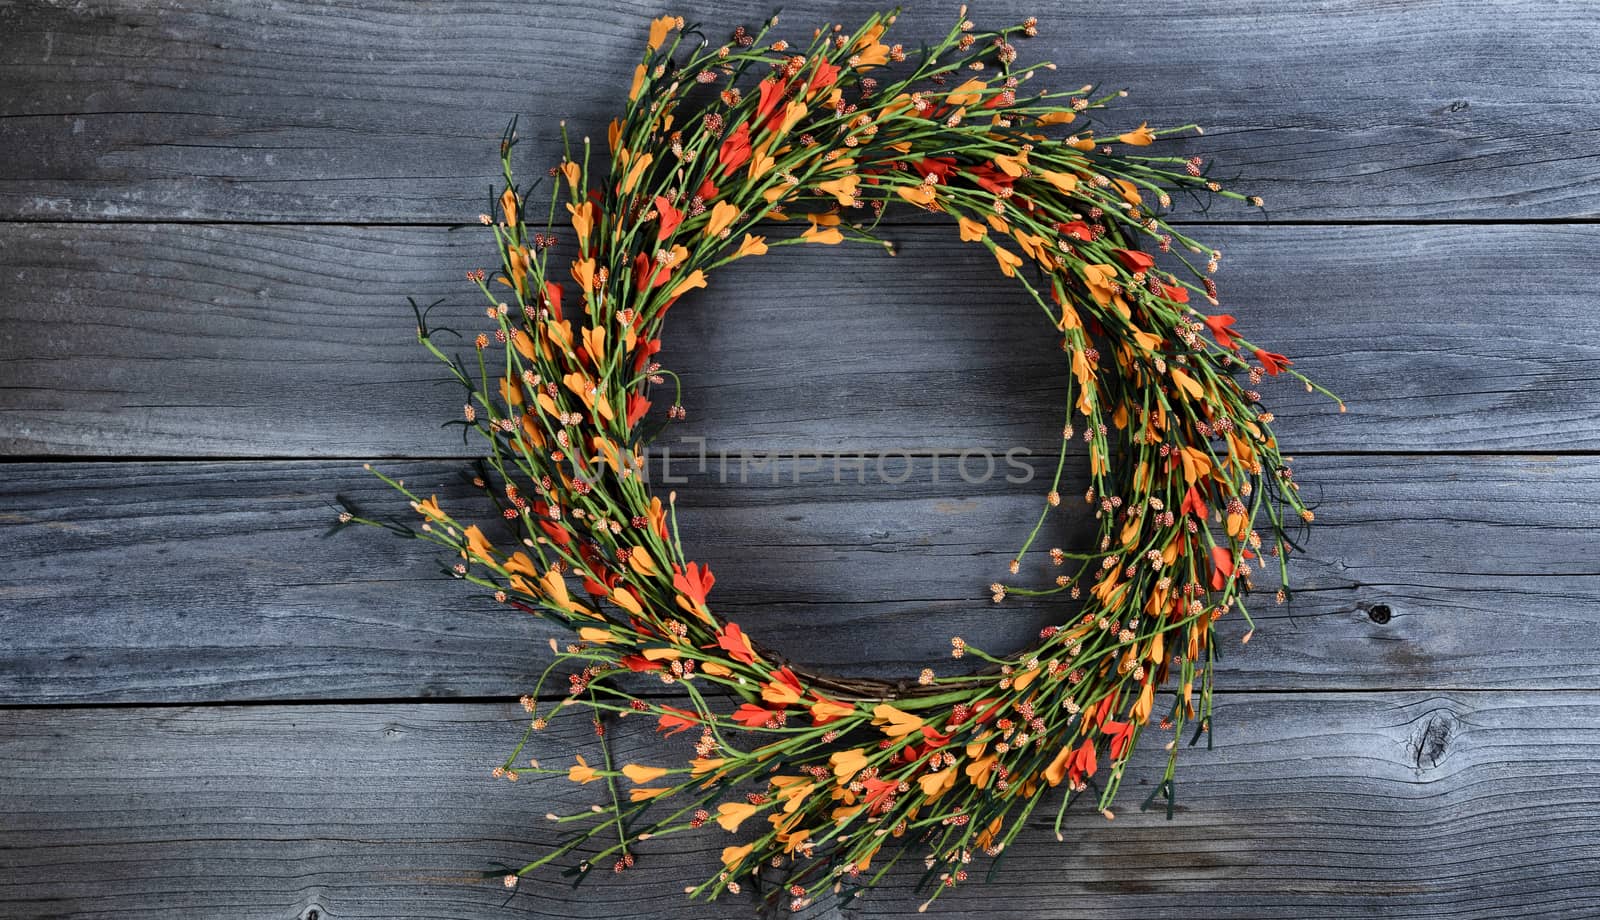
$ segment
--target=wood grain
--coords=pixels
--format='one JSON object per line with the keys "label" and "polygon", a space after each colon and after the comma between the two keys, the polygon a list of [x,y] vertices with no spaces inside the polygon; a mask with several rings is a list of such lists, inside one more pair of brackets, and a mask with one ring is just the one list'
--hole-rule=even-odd
{"label": "wood grain", "polygon": [[[0,468],[0,556],[10,560],[0,579],[0,703],[55,703],[510,696],[529,691],[546,662],[545,638],[564,633],[474,595],[439,572],[442,561],[427,545],[370,530],[321,539],[338,493],[375,512],[401,506],[354,462],[11,464]],[[1248,647],[1237,647],[1243,621],[1229,619],[1221,685],[1233,690],[1600,687],[1600,656],[1591,640],[1600,605],[1600,575],[1577,549],[1600,522],[1600,461],[1586,457],[1319,458],[1299,466],[1319,519],[1291,573],[1300,592],[1287,608],[1261,594],[1251,606],[1259,628]],[[956,673],[947,651],[951,634],[998,652],[1022,646],[1039,628],[1066,616],[1060,601],[1012,598],[998,608],[986,598],[990,581],[1043,585],[1056,573],[1042,553],[1051,545],[1082,546],[1086,522],[1070,500],[1016,581],[1004,569],[1038,512],[1044,485],[994,481],[964,482],[957,460],[917,460],[910,471],[890,463],[885,484],[870,459],[862,485],[853,466],[810,471],[785,462],[768,471],[699,476],[685,463],[677,490],[689,553],[719,573],[714,606],[777,650],[811,666],[851,673],[912,674],[925,665]],[[465,463],[395,463],[382,468],[476,516]],[[1066,495],[1082,491],[1079,470]]]}
{"label": "wood grain", "polygon": [[[575,892],[551,869],[525,880],[514,897],[480,872],[531,858],[557,839],[543,814],[579,812],[604,793],[555,777],[506,782],[488,776],[520,734],[522,713],[514,704],[402,705],[41,710],[8,713],[0,748],[0,911],[8,917],[163,920],[175,914],[240,918],[408,918],[749,916],[745,901],[689,906],[678,893],[732,838],[718,829],[640,846],[637,867],[618,876],[603,869]],[[960,887],[926,915],[1083,918],[1494,917],[1588,918],[1600,910],[1600,857],[1590,844],[1600,829],[1600,788],[1592,769],[1600,748],[1595,693],[1455,693],[1230,695],[1218,703],[1216,748],[1185,751],[1175,820],[1137,810],[1162,754],[1153,743],[1136,755],[1114,824],[1082,809],[1069,816],[1064,845],[1042,824],[1025,831],[1000,864],[994,884]],[[645,724],[628,720],[611,732],[617,759],[653,763],[688,756],[688,742],[656,740]],[[581,717],[538,734],[527,753],[563,767],[575,751],[600,754]],[[915,870],[897,871],[851,917],[916,917]]]}
{"label": "wood grain", "polygon": [[[467,452],[458,435],[437,426],[460,410],[460,394],[416,342],[406,296],[450,299],[436,316],[470,335],[483,324],[479,297],[460,276],[487,253],[481,228],[458,233],[435,229],[9,224],[0,234],[0,452],[33,456],[460,456]],[[1226,253],[1220,278],[1225,304],[1249,334],[1283,352],[1349,402],[1351,414],[1339,417],[1328,400],[1275,380],[1260,388],[1279,416],[1282,439],[1296,451],[1567,450],[1600,448],[1600,318],[1600,277],[1585,268],[1600,231],[1587,225],[1498,227],[1206,228]],[[894,260],[866,248],[800,247],[730,266],[670,317],[663,360],[684,376],[690,417],[667,437],[705,438],[712,450],[859,452],[943,449],[1048,449],[1060,428],[1064,362],[1040,310],[940,228],[903,228],[895,233],[905,253]]]}
{"label": "wood grain", "polygon": [[[479,213],[494,175],[497,134],[512,114],[523,115],[525,171],[548,168],[559,151],[558,121],[599,138],[625,91],[657,2],[548,3],[484,0],[465,7],[392,1],[355,4],[95,0],[74,4],[7,3],[0,14],[0,217],[19,219],[458,222]],[[1041,13],[1043,35],[1022,45],[1024,59],[1058,61],[1053,85],[1126,87],[1133,95],[1103,120],[1109,129],[1204,122],[1210,133],[1174,148],[1217,158],[1221,171],[1266,196],[1275,217],[1326,220],[1595,217],[1600,163],[1600,65],[1592,54],[1593,14],[1582,4],[1525,4],[1513,0],[1293,3],[1223,0],[1177,14],[1159,0],[1103,0],[1052,11],[1018,0],[996,0],[973,10],[981,26],[1002,26]],[[719,42],[734,23],[754,24],[773,10],[765,0],[737,0],[684,8]],[[904,14],[894,33],[911,48],[944,35],[955,7],[917,4]],[[800,37],[821,22],[860,18],[860,4],[826,0],[789,15],[788,35]],[[1256,221],[1245,209],[1221,208],[1208,217]]]}

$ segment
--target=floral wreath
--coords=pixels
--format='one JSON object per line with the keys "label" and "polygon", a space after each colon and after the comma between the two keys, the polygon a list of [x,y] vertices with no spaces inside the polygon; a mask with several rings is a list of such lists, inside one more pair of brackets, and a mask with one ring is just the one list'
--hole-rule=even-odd
{"label": "floral wreath", "polygon": [[[710,899],[750,884],[771,905],[800,910],[829,888],[848,897],[874,884],[910,849],[923,855],[932,899],[965,878],[974,854],[999,854],[1048,800],[1059,839],[1066,806],[1089,793],[1107,818],[1131,753],[1147,731],[1209,736],[1216,620],[1234,608],[1244,617],[1254,574],[1275,568],[1285,602],[1291,529],[1311,520],[1254,386],[1265,376],[1300,376],[1286,358],[1250,343],[1216,307],[1218,253],[1187,237],[1163,218],[1178,190],[1260,203],[1209,180],[1200,159],[1143,154],[1159,137],[1196,126],[1097,137],[1082,119],[1121,93],[1025,91],[1042,64],[1019,66],[1013,39],[1036,34],[1035,20],[995,32],[979,32],[963,20],[919,54],[882,41],[894,13],[872,15],[855,31],[821,27],[803,47],[739,28],[721,45],[671,15],[654,20],[621,117],[609,123],[610,170],[597,166],[588,138],[549,173],[555,186],[541,230],[529,231],[528,194],[511,177],[514,122],[500,143],[505,183],[488,224],[501,259],[496,272],[471,271],[491,325],[466,357],[447,355],[417,305],[418,338],[468,391],[461,427],[485,446],[478,479],[513,535],[496,545],[484,531],[386,476],[421,516],[420,526],[372,518],[345,501],[340,523],[374,524],[441,545],[460,557],[450,572],[513,608],[553,620],[575,632],[524,703],[531,725],[496,775],[556,774],[603,789],[604,804],[551,820],[576,827],[565,843],[503,878],[506,882],[571,854],[580,878],[598,864],[624,871],[650,840],[714,825],[729,838],[718,867],[686,893]],[[1013,656],[992,655],[952,638],[952,654],[988,663],[982,673],[900,680],[836,678],[780,663],[737,624],[714,614],[712,571],[686,553],[674,512],[643,476],[653,393],[676,377],[657,363],[667,311],[720,266],[783,246],[867,241],[893,249],[872,231],[891,203],[946,215],[1043,309],[1070,369],[1061,456],[1039,523],[1057,507],[1065,456],[1081,443],[1088,456],[1097,539],[1087,552],[1047,551],[1060,574],[1045,592],[992,585],[992,594],[1059,594],[1073,601],[1065,618]],[[612,762],[602,717],[635,715],[694,738],[692,756],[666,766]],[[551,765],[519,760],[523,743],[576,702],[592,713],[602,753]],[[651,675],[682,693],[679,706],[638,694],[632,674]],[[1145,804],[1174,805],[1175,737],[1164,774]],[[540,701],[547,678],[569,665],[568,694],[553,705]],[[556,246],[575,244],[565,280],[549,262]],[[804,231],[769,240],[768,221],[799,222]],[[1037,525],[1008,566],[1016,575],[1040,531]],[[680,387],[667,419],[683,418]]]}

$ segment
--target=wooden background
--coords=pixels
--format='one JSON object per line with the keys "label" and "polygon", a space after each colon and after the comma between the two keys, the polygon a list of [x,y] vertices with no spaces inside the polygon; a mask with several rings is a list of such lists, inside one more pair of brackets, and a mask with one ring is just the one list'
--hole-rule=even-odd
{"label": "wooden background", "polygon": [[[413,336],[404,296],[448,296],[463,316],[476,308],[460,277],[490,251],[470,227],[493,180],[496,136],[509,114],[523,115],[525,172],[553,163],[556,120],[598,134],[623,93],[654,3],[172,0],[0,1],[0,675],[0,915],[10,918],[258,918],[741,917],[748,904],[689,905],[675,892],[725,844],[718,834],[644,849],[636,869],[571,890],[552,872],[530,878],[513,898],[475,873],[524,860],[554,838],[542,814],[581,807],[591,793],[561,781],[496,782],[487,776],[521,727],[515,698],[544,664],[546,631],[439,580],[430,554],[373,532],[322,540],[334,492],[382,501],[360,463],[371,458],[427,490],[461,494],[462,445],[434,425],[457,407]],[[1284,384],[1268,390],[1318,508],[1318,527],[1292,572],[1304,591],[1225,661],[1214,748],[1186,758],[1176,821],[1138,812],[1136,783],[1114,823],[1079,813],[1065,844],[1029,831],[987,885],[958,889],[935,913],[1011,917],[1593,917],[1600,913],[1600,578],[1592,535],[1600,520],[1600,280],[1592,265],[1600,240],[1600,16],[1590,4],[1514,0],[1090,2],[1034,11],[1009,0],[974,9],[990,25],[1041,13],[1043,33],[1022,54],[1059,60],[1061,86],[1093,81],[1133,91],[1112,124],[1205,122],[1208,136],[1182,143],[1269,200],[1268,217],[1228,207],[1186,215],[1227,253],[1220,282],[1232,313],[1350,401],[1348,416]],[[1052,446],[1061,362],[1032,312],[942,230],[914,223],[891,228],[905,253],[894,263],[869,250],[794,251],[727,269],[695,303],[675,311],[665,359],[687,379],[691,420],[679,430],[721,452],[828,453],[824,463],[780,462],[780,481],[719,482],[680,460],[687,527],[719,575],[720,606],[789,654],[844,671],[946,668],[949,634],[1006,648],[1050,620],[1042,606],[991,606],[984,596],[1037,505],[1039,485],[961,482],[948,451]],[[898,875],[849,916],[910,917],[914,876]],[[910,44],[943,33],[954,4],[918,4],[896,30]],[[765,3],[716,1],[682,12],[730,26],[771,12]],[[906,469],[905,483],[833,481],[833,459]],[[788,11],[793,30],[847,14],[854,4],[824,0]],[[561,760],[580,739],[558,732],[533,753]],[[624,722],[618,745],[640,751],[663,744]]]}

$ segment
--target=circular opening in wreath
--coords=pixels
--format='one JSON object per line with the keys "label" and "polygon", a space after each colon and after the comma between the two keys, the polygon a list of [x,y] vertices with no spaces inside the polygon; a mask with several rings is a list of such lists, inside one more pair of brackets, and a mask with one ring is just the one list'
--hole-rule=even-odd
{"label": "circular opening in wreath", "polygon": [[895,258],[872,246],[805,248],[726,266],[716,288],[697,292],[674,310],[662,338],[683,380],[688,417],[665,427],[652,447],[653,492],[676,488],[685,544],[718,573],[719,610],[760,637],[765,651],[807,671],[914,679],[923,667],[947,676],[978,671],[978,663],[950,662],[953,636],[995,651],[1023,649],[1077,606],[1068,596],[993,598],[992,584],[1045,588],[1065,570],[1052,565],[1050,548],[1082,551],[1094,535],[1092,512],[1081,500],[1089,480],[1082,453],[1070,447],[1060,484],[1063,506],[1047,517],[1017,576],[1008,565],[1038,520],[1059,460],[1066,370],[1056,337],[1027,295],[994,285],[992,266],[970,257],[949,227],[910,224],[882,230],[898,244]]}

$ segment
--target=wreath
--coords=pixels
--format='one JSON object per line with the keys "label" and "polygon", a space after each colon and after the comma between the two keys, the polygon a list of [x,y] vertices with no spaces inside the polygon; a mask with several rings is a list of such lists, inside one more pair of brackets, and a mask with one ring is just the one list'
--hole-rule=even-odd
{"label": "wreath", "polygon": [[[828,889],[853,897],[914,847],[924,858],[931,900],[966,877],[974,855],[1001,853],[1040,806],[1054,807],[1057,838],[1068,804],[1087,794],[1108,818],[1131,753],[1148,731],[1171,736],[1166,771],[1143,805],[1173,807],[1178,734],[1209,738],[1216,620],[1235,608],[1244,619],[1255,576],[1272,572],[1284,603],[1292,531],[1312,521],[1255,387],[1265,377],[1300,376],[1288,359],[1249,342],[1219,305],[1212,275],[1221,257],[1166,221],[1174,193],[1262,202],[1221,188],[1199,160],[1145,153],[1160,137],[1197,126],[1096,136],[1087,119],[1122,93],[1027,91],[1045,64],[1019,65],[1013,40],[1036,34],[1036,22],[981,32],[963,18],[936,44],[913,53],[883,40],[894,14],[871,15],[858,29],[818,28],[802,46],[741,28],[715,46],[677,17],[654,19],[621,116],[608,125],[609,169],[585,139],[548,173],[554,187],[539,230],[529,229],[530,194],[512,176],[515,121],[500,142],[505,183],[485,216],[500,264],[467,275],[486,300],[487,328],[464,355],[450,354],[415,302],[419,340],[466,389],[462,433],[480,436],[484,454],[477,480],[504,518],[490,533],[389,477],[422,520],[382,520],[344,502],[339,524],[375,524],[443,546],[456,558],[449,572],[517,610],[553,620],[575,633],[524,701],[529,731],[494,775],[556,774],[599,789],[602,805],[550,819],[573,829],[562,845],[504,877],[505,883],[570,855],[580,878],[599,865],[625,870],[649,841],[704,827],[728,837],[719,865],[687,894],[710,899],[749,886],[773,905],[798,910]],[[674,497],[654,494],[644,474],[649,410],[671,380],[670,420],[684,417],[677,377],[658,364],[667,312],[723,265],[782,247],[864,241],[892,250],[873,230],[892,205],[944,215],[1042,308],[1070,371],[1060,460],[1039,521],[1057,509],[1066,454],[1087,451],[1097,540],[1083,552],[1048,550],[1055,586],[1039,592],[992,584],[995,603],[1012,594],[1060,594],[1064,617],[1019,653],[996,656],[952,638],[952,656],[981,659],[983,671],[945,676],[925,668],[916,680],[844,679],[781,663],[738,624],[715,614],[713,571],[694,560],[677,527]],[[615,764],[605,743],[604,717],[640,716],[694,743],[675,764]],[[518,759],[529,735],[579,707],[591,712],[602,751],[557,764]],[[641,694],[636,674],[678,690],[675,704]],[[547,680],[566,668],[566,695],[544,703]],[[1016,575],[1041,532],[1036,526],[1008,565]],[[776,239],[778,221],[805,228]]]}

